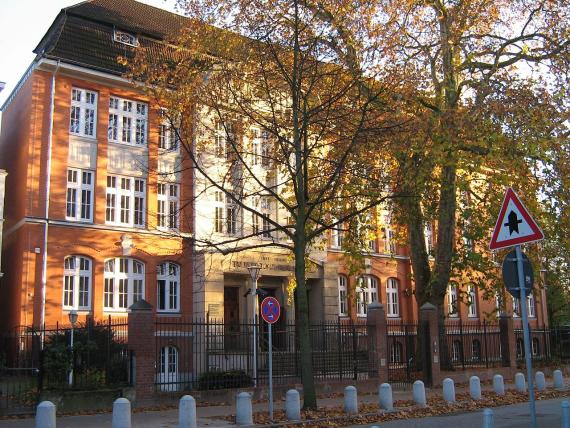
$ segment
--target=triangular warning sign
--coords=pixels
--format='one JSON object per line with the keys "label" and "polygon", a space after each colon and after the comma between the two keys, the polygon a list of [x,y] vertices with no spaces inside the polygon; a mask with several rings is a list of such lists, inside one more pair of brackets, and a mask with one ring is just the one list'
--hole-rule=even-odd
{"label": "triangular warning sign", "polygon": [[512,188],[508,188],[495,226],[489,246],[491,250],[495,250],[516,245],[537,241],[544,239],[544,234],[527,210]]}

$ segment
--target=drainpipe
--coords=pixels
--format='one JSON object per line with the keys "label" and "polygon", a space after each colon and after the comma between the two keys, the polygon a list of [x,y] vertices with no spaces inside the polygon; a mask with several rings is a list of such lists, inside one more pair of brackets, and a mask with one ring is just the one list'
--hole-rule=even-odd
{"label": "drainpipe", "polygon": [[46,293],[47,281],[47,268],[48,246],[49,218],[51,179],[52,147],[53,137],[54,113],[56,76],[61,62],[58,60],[56,67],[52,74],[49,121],[48,147],[47,160],[47,171],[45,193],[46,200],[45,205],[44,241],[43,250],[43,257],[41,281],[41,306],[39,327],[44,326],[45,322]]}

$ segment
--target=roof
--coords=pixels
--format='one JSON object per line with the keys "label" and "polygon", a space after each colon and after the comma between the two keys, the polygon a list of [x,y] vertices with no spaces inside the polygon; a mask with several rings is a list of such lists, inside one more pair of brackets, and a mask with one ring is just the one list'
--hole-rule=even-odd
{"label": "roof", "polygon": [[121,30],[136,35],[141,46],[164,52],[166,45],[161,42],[175,36],[182,28],[188,18],[132,0],[90,0],[62,9],[34,51],[38,56],[61,61],[115,74],[123,74],[127,69],[118,63],[117,57],[121,56],[130,58],[134,56],[136,48],[114,41],[114,30]]}

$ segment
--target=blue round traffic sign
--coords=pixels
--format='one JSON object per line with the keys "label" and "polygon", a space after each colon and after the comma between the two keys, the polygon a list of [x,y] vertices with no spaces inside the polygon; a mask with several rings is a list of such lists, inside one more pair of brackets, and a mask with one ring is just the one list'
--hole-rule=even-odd
{"label": "blue round traffic sign", "polygon": [[277,322],[280,316],[280,305],[277,299],[273,297],[266,297],[261,304],[261,315],[264,321],[270,324]]}

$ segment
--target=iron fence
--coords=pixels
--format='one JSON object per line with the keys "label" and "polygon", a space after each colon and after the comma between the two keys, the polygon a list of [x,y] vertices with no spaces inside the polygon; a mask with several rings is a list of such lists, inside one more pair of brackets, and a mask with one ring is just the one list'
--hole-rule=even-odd
{"label": "iron fence", "polygon": [[407,387],[416,380],[421,378],[420,373],[421,370],[417,356],[417,352],[419,348],[418,323],[404,323],[403,320],[387,320],[387,335],[386,340],[388,355],[388,381],[395,387],[403,388]]}
{"label": "iron fence", "polygon": [[[169,392],[198,389],[202,390],[243,387],[266,384],[268,380],[268,350],[267,325],[263,323],[227,323],[217,320],[186,320],[178,318],[159,318],[156,322],[156,365],[155,386],[158,391]],[[366,322],[336,321],[309,325],[309,334],[312,347],[313,372],[316,379],[359,379],[367,376],[374,362],[370,360]],[[276,385],[300,382],[302,361],[300,351],[298,324],[281,322],[273,325],[273,374]],[[254,328],[257,333],[257,350],[255,358],[253,336]]]}
{"label": "iron fence", "polygon": [[441,352],[442,368],[452,369],[472,367],[496,367],[502,365],[500,333],[499,325],[496,323],[490,323],[485,320],[464,321],[460,319],[456,321],[447,320],[442,331],[440,331],[440,346]]}
{"label": "iron fence", "polygon": [[[113,319],[109,317],[107,321],[94,323],[91,319],[74,327],[66,326],[18,327],[0,337],[0,414],[21,413],[26,409],[33,410],[42,389],[95,389],[104,387],[121,386],[128,384],[130,379],[130,357],[128,351],[128,327],[126,319]],[[70,346],[73,330],[73,347]]]}
{"label": "iron fence", "polygon": [[[560,347],[558,346],[554,349],[561,353],[557,355],[552,353],[552,345],[557,343],[552,338],[560,338],[564,335],[564,330],[555,328],[556,329],[551,330],[545,327],[532,329],[530,325],[529,326],[530,345],[532,361],[550,361],[555,357],[563,360],[562,353],[566,351],[566,347]],[[516,356],[517,362],[525,364],[524,336],[522,328],[515,329]],[[559,334],[555,334],[558,330]]]}

